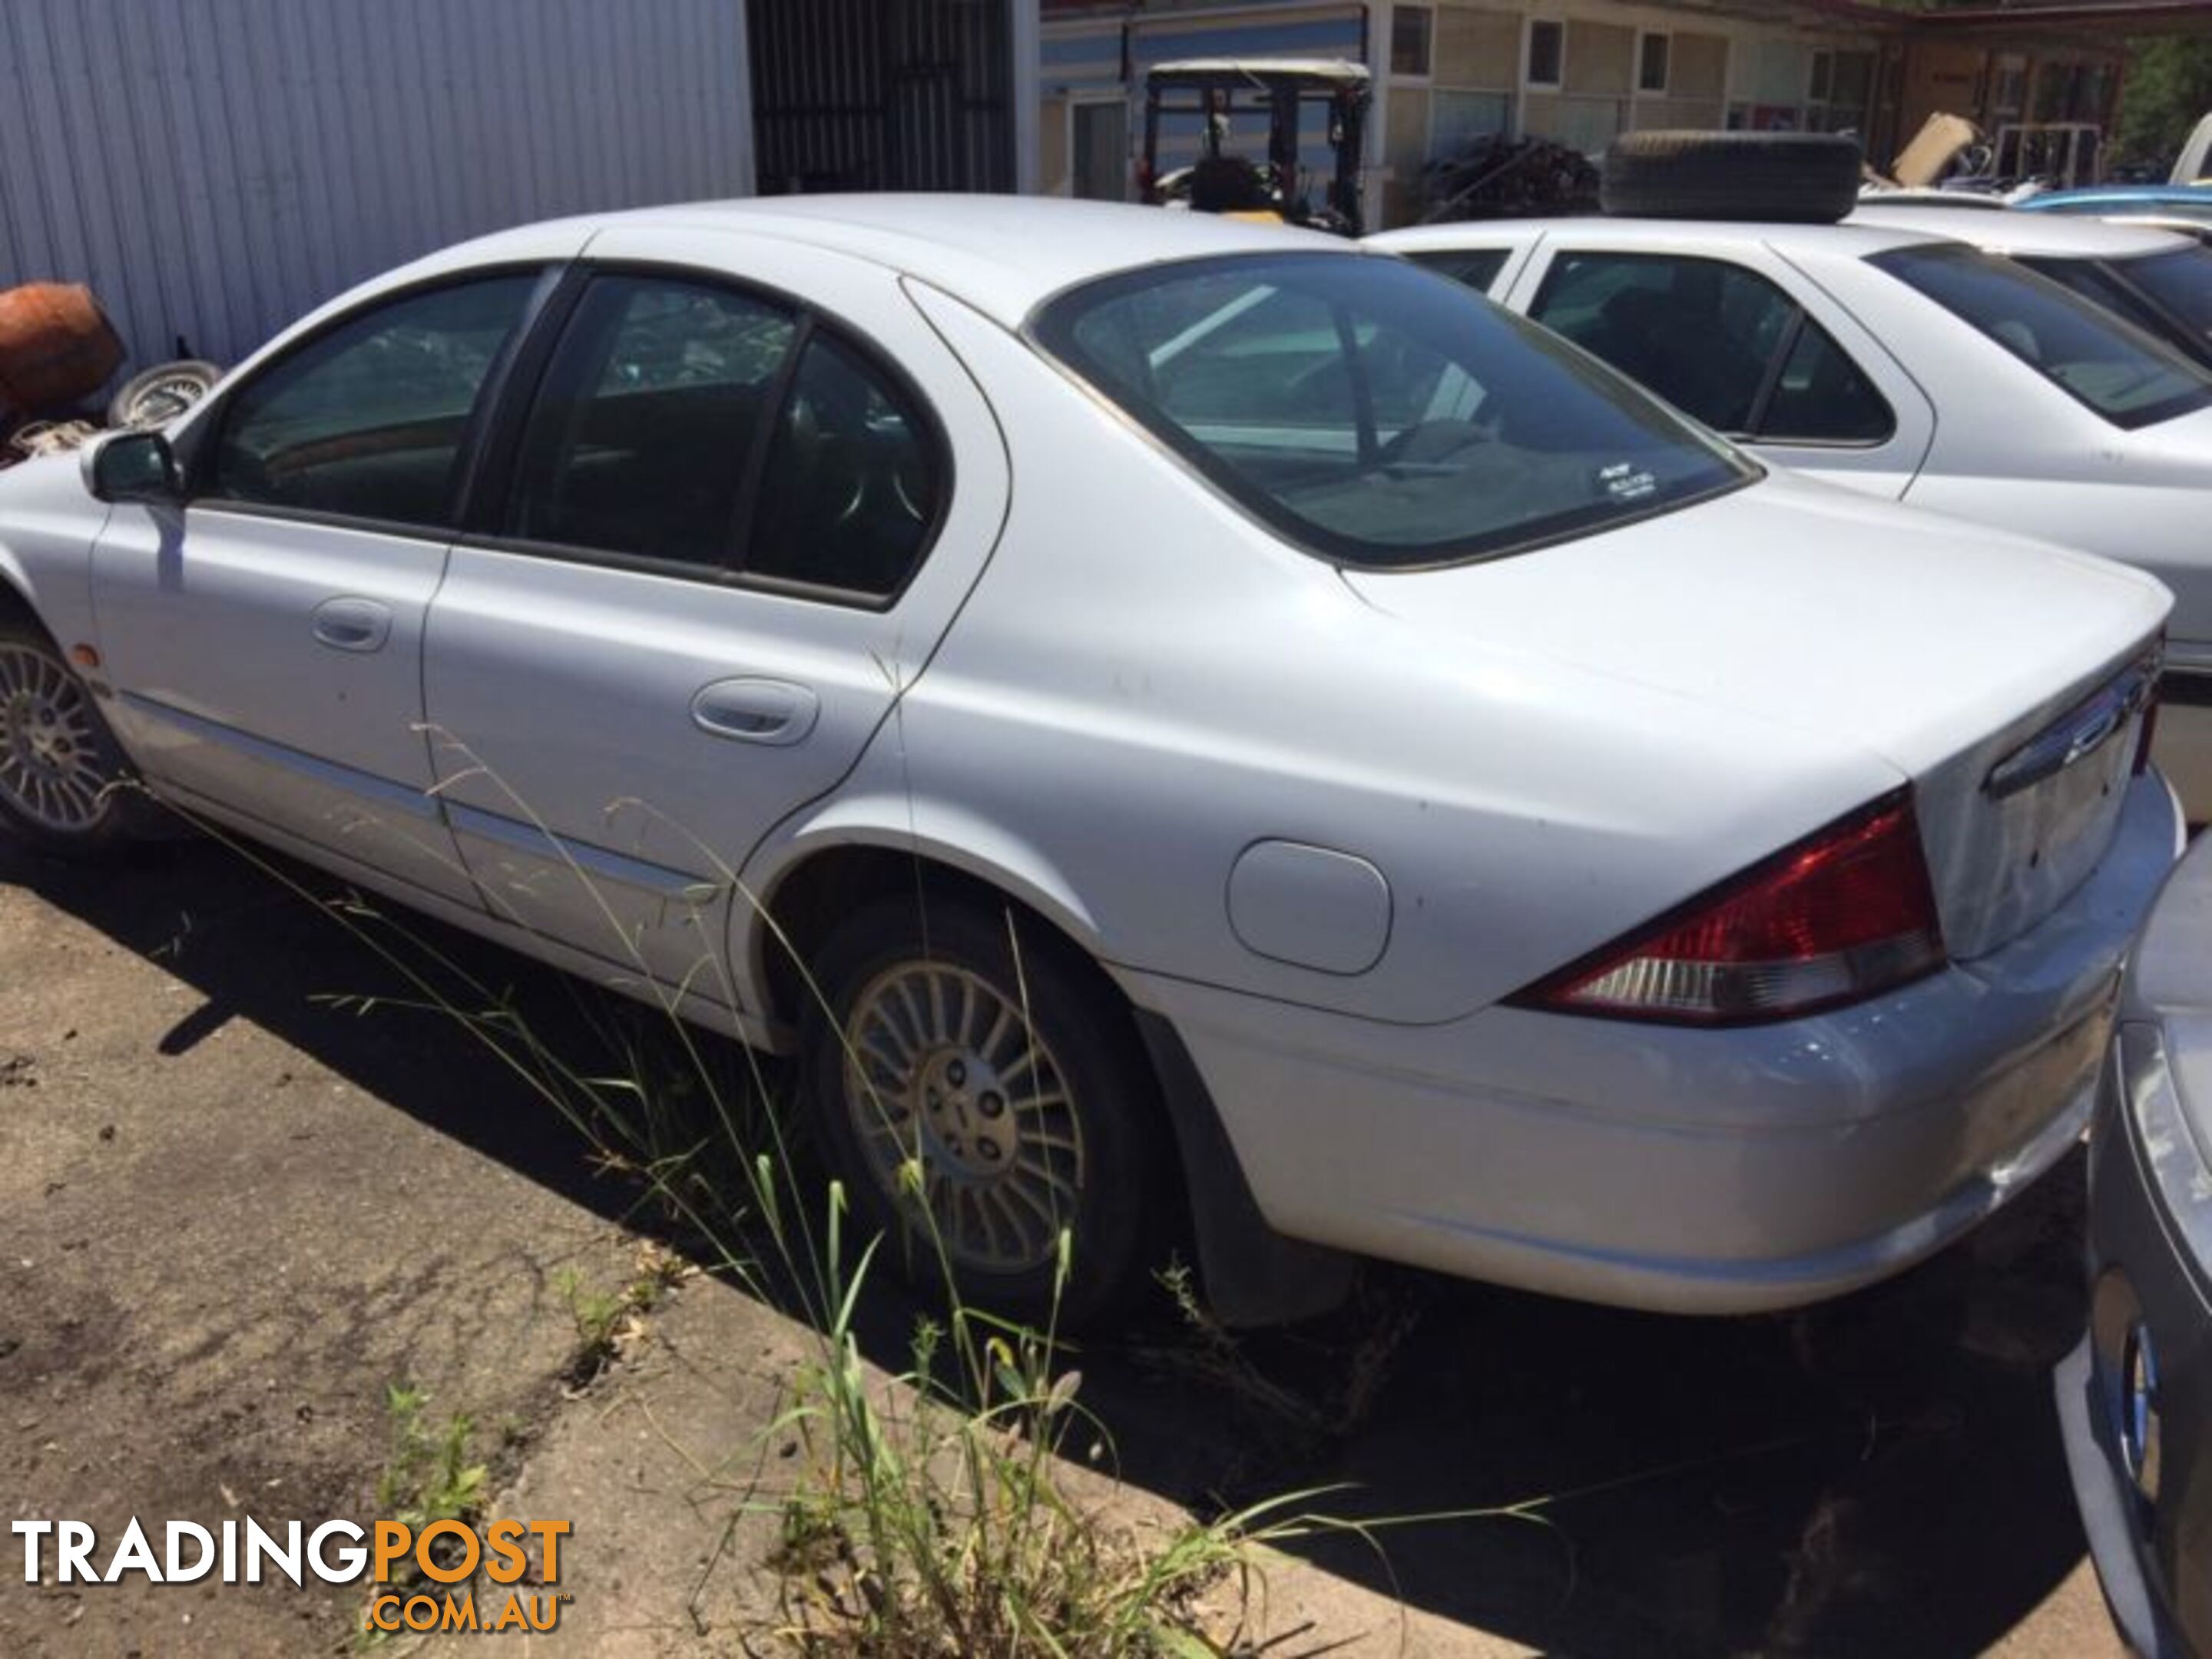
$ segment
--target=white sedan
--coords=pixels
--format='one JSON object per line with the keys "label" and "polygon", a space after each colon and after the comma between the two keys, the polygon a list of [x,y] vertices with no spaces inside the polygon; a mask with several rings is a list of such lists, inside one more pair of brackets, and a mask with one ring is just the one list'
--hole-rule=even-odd
{"label": "white sedan", "polygon": [[143,799],[105,786],[134,771],[161,797],[411,905],[799,1060],[808,1109],[830,1164],[886,1228],[933,1220],[970,1291],[1032,1312],[1048,1297],[1059,1228],[1074,1231],[1074,1313],[1129,1287],[1164,1234],[1188,1226],[1225,1313],[1279,1316],[1325,1299],[1352,1252],[1640,1308],[1716,1312],[1791,1305],[1867,1283],[1929,1254],[2023,1187],[2077,1136],[2126,943],[2177,850],[2176,805],[2141,751],[2167,592],[2136,571],[1768,472],[1589,358],[1431,273],[1330,239],[1158,210],[1006,199],[831,198],[662,210],[522,228],[431,258],[340,298],[243,365],[168,434],[127,434],[0,480],[0,818],[57,854],[125,848]]}
{"label": "white sedan", "polygon": [[[2187,262],[2165,305],[2175,319],[2205,278],[2201,252],[2158,233],[2040,220],[2003,211],[1868,206],[1842,225],[1604,217],[1445,225],[1387,233],[1369,240],[1462,279],[1566,337],[1756,453],[1834,483],[2100,553],[2151,570],[2175,592],[2157,755],[2196,819],[2212,817],[2212,545],[2204,520],[2212,494],[2212,370],[2075,292],[2099,273],[2069,266],[2066,288],[1978,245],[2011,233],[2020,246],[2116,258],[2177,252]],[[2129,267],[2147,290],[2153,276]]]}

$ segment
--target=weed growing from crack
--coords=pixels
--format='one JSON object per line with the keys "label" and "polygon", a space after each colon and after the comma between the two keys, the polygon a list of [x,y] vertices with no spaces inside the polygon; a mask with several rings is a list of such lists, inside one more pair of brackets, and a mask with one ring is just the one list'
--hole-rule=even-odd
{"label": "weed growing from crack", "polygon": [[[433,1426],[426,1413],[430,1396],[412,1383],[395,1382],[386,1385],[386,1412],[391,1443],[386,1461],[374,1487],[376,1514],[404,1523],[416,1534],[437,1522],[452,1520],[474,1525],[487,1499],[488,1464],[471,1460],[474,1424],[470,1415],[451,1413],[441,1426]],[[419,1572],[411,1556],[399,1568],[398,1587],[415,1581]]]}

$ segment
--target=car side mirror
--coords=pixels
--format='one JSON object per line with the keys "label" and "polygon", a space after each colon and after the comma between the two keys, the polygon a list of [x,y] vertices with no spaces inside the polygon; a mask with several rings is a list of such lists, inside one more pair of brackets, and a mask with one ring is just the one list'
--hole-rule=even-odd
{"label": "car side mirror", "polygon": [[83,466],[87,487],[95,498],[108,502],[175,503],[184,499],[182,472],[167,437],[158,431],[125,431],[107,435],[87,447]]}

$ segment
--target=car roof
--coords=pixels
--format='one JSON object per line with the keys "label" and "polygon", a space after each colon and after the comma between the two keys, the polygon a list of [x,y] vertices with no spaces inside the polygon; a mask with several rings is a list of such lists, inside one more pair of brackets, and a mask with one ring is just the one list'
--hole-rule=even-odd
{"label": "car roof", "polygon": [[[1285,226],[1168,209],[1048,198],[916,193],[777,197],[663,206],[558,222],[592,240],[617,228],[639,228],[696,234],[702,264],[726,264],[732,239],[772,238],[860,258],[939,287],[1011,327],[1019,325],[1041,301],[1074,283],[1146,264],[1223,255],[1293,252],[1357,252],[1356,243]],[[541,256],[545,225],[495,234],[435,256],[444,267]]]}
{"label": "car roof", "polygon": [[1366,239],[1370,243],[1400,253],[1523,244],[1549,234],[1595,233],[1617,246],[1677,247],[1694,244],[1760,243],[1787,252],[1799,248],[1857,257],[1951,240],[1919,222],[1941,216],[1918,210],[1894,224],[1814,224],[1693,219],[1649,219],[1602,216],[1459,222],[1386,231]]}
{"label": "car roof", "polygon": [[1872,202],[1863,204],[1847,222],[1923,228],[1996,253],[2060,258],[2123,258],[2168,251],[2188,245],[2185,239],[2169,232],[2145,227],[2114,224],[2098,218],[1923,207],[1887,209]]}

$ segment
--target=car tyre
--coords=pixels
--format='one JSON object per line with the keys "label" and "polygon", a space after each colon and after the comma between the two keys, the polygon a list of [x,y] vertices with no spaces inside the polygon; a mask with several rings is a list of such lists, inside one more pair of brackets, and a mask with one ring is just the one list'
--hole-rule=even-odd
{"label": "car tyre", "polygon": [[1836,135],[1655,131],[1622,134],[1607,149],[1601,173],[1601,201],[1604,213],[1623,216],[1817,223],[1834,223],[1854,211],[1863,176],[1863,152],[1856,141]]}
{"label": "car tyre", "polygon": [[[946,1274],[963,1301],[1039,1326],[1055,1317],[1064,1329],[1099,1320],[1135,1285],[1157,1235],[1168,1166],[1158,1086],[1128,1008],[1094,963],[1030,917],[961,897],[927,892],[869,904],[839,926],[816,956],[809,1005],[801,1020],[802,1066],[811,1122],[832,1173],[843,1180],[855,1213],[915,1285],[943,1289]],[[1057,1240],[1064,1225],[1073,1239],[1066,1279],[1060,1283]]]}
{"label": "car tyre", "polygon": [[0,616],[0,828],[42,854],[74,861],[98,861],[115,857],[142,837],[153,808],[96,705],[93,694],[48,636],[29,622]]}
{"label": "car tyre", "polygon": [[203,399],[222,377],[223,370],[216,364],[197,360],[181,360],[150,367],[131,378],[112,398],[106,410],[106,425],[118,428],[161,427]]}

